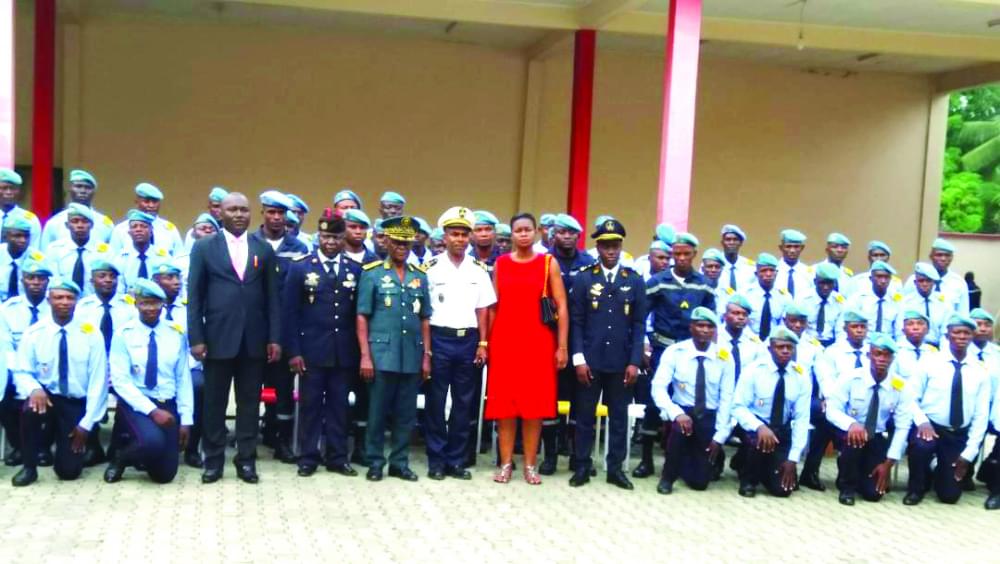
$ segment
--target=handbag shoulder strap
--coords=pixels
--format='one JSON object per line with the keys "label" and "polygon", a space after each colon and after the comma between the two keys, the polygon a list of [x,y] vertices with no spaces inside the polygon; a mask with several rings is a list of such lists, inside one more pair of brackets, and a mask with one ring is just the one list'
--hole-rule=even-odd
{"label": "handbag shoulder strap", "polygon": [[551,255],[545,253],[544,258],[544,271],[543,290],[542,297],[547,299],[548,295],[549,275],[549,270]]}

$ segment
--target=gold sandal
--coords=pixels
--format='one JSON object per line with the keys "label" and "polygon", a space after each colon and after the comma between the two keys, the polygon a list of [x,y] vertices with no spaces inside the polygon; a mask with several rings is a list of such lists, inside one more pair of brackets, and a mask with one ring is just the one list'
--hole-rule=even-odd
{"label": "gold sandal", "polygon": [[540,485],[542,481],[536,466],[526,465],[524,469],[524,478],[525,482],[531,485]]}
{"label": "gold sandal", "polygon": [[501,466],[497,467],[493,477],[494,482],[503,484],[508,483],[511,479],[513,467],[512,463],[508,463]]}

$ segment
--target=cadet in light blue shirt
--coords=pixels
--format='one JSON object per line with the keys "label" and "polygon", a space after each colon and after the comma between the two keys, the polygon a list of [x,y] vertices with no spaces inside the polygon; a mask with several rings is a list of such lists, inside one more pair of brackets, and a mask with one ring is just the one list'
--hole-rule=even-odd
{"label": "cadet in light blue shirt", "polygon": [[922,359],[926,359],[927,355],[939,352],[937,347],[928,343],[926,339],[928,332],[928,319],[920,310],[908,309],[901,314],[900,323],[902,334],[897,340],[897,351],[892,367],[893,374],[897,375],[905,381],[909,381],[920,369],[920,363]]}
{"label": "cadet in light blue shirt", "polygon": [[[970,318],[974,320],[977,326],[968,352],[985,364],[991,383],[991,422],[987,431],[996,438],[999,434],[998,417],[1000,415],[1000,371],[1000,349],[994,341],[994,317],[982,308],[975,308],[970,313]],[[986,482],[990,489],[990,496],[986,503],[986,509],[992,510],[1000,508],[1000,440],[994,440],[993,451],[984,459],[976,478],[981,481]]]}
{"label": "cadet in light blue shirt", "polygon": [[820,388],[819,392],[822,397],[829,397],[840,375],[848,372],[854,368],[868,367],[868,348],[869,320],[863,313],[852,309],[846,309],[841,317],[843,325],[843,337],[825,350],[821,358],[815,365],[816,378]]}
{"label": "cadet in light blue shirt", "polygon": [[110,218],[93,208],[93,201],[97,188],[97,181],[90,173],[84,170],[78,169],[70,172],[68,180],[68,191],[71,203],[65,208],[48,219],[42,232],[40,246],[47,254],[51,254],[50,246],[55,242],[71,238],[68,223],[70,207],[75,204],[89,210],[93,228],[91,234],[96,244],[109,242],[114,223]]}
{"label": "cadet in light blue shirt", "polygon": [[101,334],[105,345],[105,351],[109,353],[113,334],[135,316],[134,299],[132,295],[118,292],[120,275],[116,266],[111,262],[104,259],[99,259],[90,264],[91,275],[90,282],[94,289],[94,293],[81,299],[77,304],[76,315],[97,327]]}
{"label": "cadet in light blue shirt", "polygon": [[[870,265],[878,261],[889,262],[891,257],[891,249],[885,242],[874,240],[869,242],[867,249],[867,257]],[[851,296],[860,289],[870,287],[870,270],[862,273],[856,274],[849,280],[849,285],[845,288],[841,288],[841,293],[846,296]],[[894,275],[890,283],[889,288],[890,293],[900,292],[902,289],[902,281],[899,277]]]}
{"label": "cadet in light blue shirt", "polygon": [[887,291],[892,277],[896,272],[893,267],[881,261],[877,261],[871,265],[871,284],[866,288],[860,288],[848,301],[848,307],[861,313],[868,319],[869,331],[879,333],[887,333],[894,336],[897,332],[895,325],[897,318],[901,312],[901,304],[903,297],[901,293],[891,294]]}
{"label": "cadet in light blue shirt", "polygon": [[811,390],[812,386],[809,376],[793,359],[799,338],[785,327],[778,327],[770,337],[769,356],[744,373],[736,386],[732,409],[734,418],[748,435],[748,456],[740,474],[740,496],[753,497],[756,492],[756,486],[762,483],[771,494],[778,497],[788,497],[796,486],[797,465],[807,442],[809,426]]}
{"label": "cadet in light blue shirt", "polygon": [[[904,293],[900,306],[901,311],[912,310],[910,309],[921,311],[927,319],[928,326],[927,341],[936,346],[940,344],[942,337],[946,330],[945,326],[954,310],[954,304],[950,303],[945,295],[935,289],[935,284],[940,281],[940,276],[930,263],[916,263],[912,283],[916,290]],[[897,322],[897,335],[902,332]]]}
{"label": "cadet in light blue shirt", "polygon": [[27,398],[22,417],[22,447],[24,466],[12,480],[14,487],[26,486],[36,481],[38,453],[42,446],[43,425],[51,426],[56,445],[54,471],[60,480],[73,480],[79,477],[83,468],[88,436],[92,428],[104,415],[108,391],[105,356],[99,332],[90,324],[75,318],[74,311],[80,289],[71,280],[53,279],[49,285],[48,298],[52,315],[41,320],[26,331],[19,345],[14,373],[19,397]]}
{"label": "cadet in light blue shirt", "polygon": [[813,282],[813,268],[800,260],[801,254],[805,247],[807,237],[802,233],[793,229],[781,230],[779,248],[782,255],[780,262],[777,266],[777,275],[775,281],[776,288],[784,290],[789,296],[795,297],[798,293],[810,287]]}
{"label": "cadet in light blue shirt", "polygon": [[[214,232],[219,231],[219,219],[221,215],[221,201],[228,195],[228,191],[222,187],[216,186],[211,189],[208,196],[208,204],[206,212],[201,213],[184,236],[184,253],[189,254],[195,241],[200,238],[196,233],[199,225],[210,221],[214,228]],[[202,237],[206,234],[202,232]]]}
{"label": "cadet in light blue shirt", "polygon": [[0,244],[0,301],[5,301],[23,292],[23,287],[20,283],[21,273],[25,259],[30,257],[36,261],[44,261],[44,255],[39,251],[30,247],[30,223],[23,217],[19,215],[11,215],[3,221],[4,244]]}
{"label": "cadet in light blue shirt", "polygon": [[787,291],[776,286],[776,279],[778,263],[777,258],[768,253],[762,253],[757,257],[756,268],[756,281],[750,285],[742,292],[752,307],[750,322],[751,328],[762,340],[766,340],[773,329],[781,324],[781,319],[784,308],[790,296]]}
{"label": "cadet in light blue shirt", "polygon": [[889,373],[897,346],[890,335],[880,334],[872,337],[869,355],[871,368],[857,368],[843,375],[828,398],[826,415],[829,422],[836,430],[836,443],[839,451],[837,484],[840,490],[839,502],[845,505],[854,505],[858,492],[866,501],[878,501],[888,489],[891,468],[899,459],[889,459],[890,419],[898,428],[909,423],[904,400],[905,382]]}
{"label": "cadet in light blue shirt", "polygon": [[[953,244],[939,237],[933,243],[929,258],[932,266],[939,276],[940,280],[935,281],[935,290],[939,291],[945,295],[946,299],[953,307],[955,312],[968,315],[969,309],[969,297],[968,286],[963,277],[949,269],[954,257],[955,248]],[[911,275],[903,286],[903,293],[912,293],[916,291],[915,276]]]}
{"label": "cadet in light blue shirt", "polygon": [[295,194],[289,193],[285,193],[286,197],[291,201],[292,205],[290,211],[296,216],[297,220],[295,228],[291,231],[296,237],[300,241],[305,245],[307,249],[311,252],[315,245],[314,236],[305,232],[301,231],[301,227],[304,223],[306,215],[309,213],[310,209],[304,200]]}
{"label": "cadet in light blue shirt", "polygon": [[807,334],[817,339],[823,347],[827,347],[834,343],[840,334],[841,324],[841,315],[844,309],[846,300],[842,294],[834,290],[839,274],[835,266],[828,264],[821,264],[815,268],[814,290],[804,294],[798,301],[807,312],[808,316],[808,325]]}
{"label": "cadet in light blue shirt", "polygon": [[845,235],[835,232],[829,234],[827,238],[825,251],[828,257],[820,262],[813,265],[812,271],[821,264],[828,264],[834,266],[838,271],[838,278],[835,290],[847,292],[850,288],[850,281],[854,274],[853,270],[844,265],[851,243]]}
{"label": "cadet in light blue shirt", "polygon": [[110,256],[108,244],[95,238],[93,234],[94,223],[91,209],[76,203],[71,203],[64,212],[68,229],[68,236],[54,241],[48,245],[46,252],[57,276],[72,280],[83,289],[83,296],[90,296],[94,291],[90,279],[90,264],[99,259],[109,260]]}
{"label": "cadet in light blue shirt", "polygon": [[[921,363],[921,369],[907,385],[913,391],[909,409],[912,416],[912,427],[906,426],[897,429],[890,452],[890,458],[898,460],[902,455],[907,435],[909,443],[909,480],[904,505],[915,505],[923,501],[929,477],[939,500],[945,503],[956,503],[962,495],[961,483],[978,454],[987,428],[991,389],[990,380],[985,364],[969,353],[969,347],[977,324],[967,316],[955,313],[948,322],[948,346]],[[932,475],[930,465],[935,458],[938,463]]]}
{"label": "cadet in light blue shirt", "polygon": [[[150,243],[156,247],[164,249],[171,255],[182,253],[184,248],[180,233],[174,224],[159,216],[159,211],[164,194],[155,186],[149,183],[144,182],[137,185],[135,189],[135,209],[152,217],[152,232]],[[127,217],[125,221],[120,222],[113,230],[110,243],[112,252],[117,253],[129,247],[131,220]]]}
{"label": "cadet in light blue shirt", "polygon": [[121,401],[119,405],[132,435],[127,444],[117,445],[116,456],[105,471],[104,480],[109,483],[120,481],[127,465],[138,465],[144,468],[155,483],[171,482],[178,471],[180,449],[185,448],[193,418],[193,391],[188,361],[189,353],[187,340],[183,327],[177,323],[161,321],[160,316],[167,296],[154,281],[139,279],[133,288],[138,315],[113,336],[110,358],[112,384]]}
{"label": "cadet in light blue shirt", "polygon": [[41,224],[36,214],[23,208],[19,204],[22,194],[22,177],[12,169],[0,168],[0,225],[6,225],[7,218],[20,217],[27,222],[30,234],[29,245],[30,249],[38,249],[40,245],[41,233]]}
{"label": "cadet in light blue shirt", "polygon": [[120,274],[119,281],[119,292],[127,293],[139,278],[149,279],[151,273],[151,266],[154,261],[169,258],[170,252],[166,248],[152,243],[153,227],[155,219],[152,215],[138,210],[131,210],[128,215],[128,231],[124,245],[120,249],[115,260],[115,264]]}
{"label": "cadet in light blue shirt", "polygon": [[741,255],[740,251],[747,238],[746,234],[738,225],[726,224],[721,228],[721,243],[724,259],[722,265],[721,281],[720,285],[731,289],[735,292],[741,292],[747,286],[753,283],[755,276],[755,261]]}

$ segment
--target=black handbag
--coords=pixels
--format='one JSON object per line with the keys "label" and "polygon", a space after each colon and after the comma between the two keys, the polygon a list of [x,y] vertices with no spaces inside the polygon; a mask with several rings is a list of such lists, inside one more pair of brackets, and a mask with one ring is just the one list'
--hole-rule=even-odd
{"label": "black handbag", "polygon": [[557,326],[559,316],[557,306],[555,301],[548,293],[549,279],[549,266],[551,259],[551,255],[545,254],[545,275],[543,285],[543,290],[541,300],[541,318],[544,324],[554,328]]}

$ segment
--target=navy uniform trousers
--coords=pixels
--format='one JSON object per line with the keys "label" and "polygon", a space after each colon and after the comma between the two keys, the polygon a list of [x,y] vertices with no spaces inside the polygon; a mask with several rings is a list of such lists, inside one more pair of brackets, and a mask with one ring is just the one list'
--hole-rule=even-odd
{"label": "navy uniform trousers", "polygon": [[656,437],[662,432],[663,422],[660,417],[660,412],[652,397],[651,390],[651,385],[661,357],[666,347],[654,343],[651,348],[650,368],[646,374],[639,377],[636,388],[636,401],[645,404],[645,409],[641,424],[640,433],[645,436]]}
{"label": "navy uniform trousers", "polygon": [[710,462],[706,450],[714,438],[716,422],[716,411],[707,409],[698,417],[692,415],[693,407],[683,407],[684,413],[693,418],[692,435],[686,436],[682,433],[678,424],[674,421],[667,443],[667,456],[662,476],[671,483],[680,478],[693,490],[705,490],[715,474],[715,467]]}
{"label": "navy uniform trousers", "polygon": [[[954,479],[954,470],[952,466],[965,448],[968,436],[968,427],[954,430],[932,423],[933,428],[939,438],[928,441],[917,438],[917,426],[912,427],[909,437],[908,464],[909,470],[908,492],[922,495],[933,488],[942,503],[956,503],[962,495],[961,483]],[[931,462],[935,457],[937,462],[933,475],[930,468]]]}
{"label": "navy uniform trousers", "polygon": [[757,435],[756,431],[746,433],[748,440],[748,447],[745,465],[740,474],[741,484],[747,484],[755,486],[761,483],[774,497],[787,497],[792,493],[781,488],[781,476],[779,472],[780,465],[788,459],[791,443],[791,428],[789,424],[778,428],[771,427],[779,442],[771,453],[765,453],[757,448]]}
{"label": "navy uniform trousers", "polygon": [[347,463],[348,390],[350,379],[357,373],[357,369],[312,366],[300,379],[300,401],[299,466],[317,466],[321,460],[319,445],[322,439],[325,444],[325,465],[339,465]]}
{"label": "navy uniform trousers", "polygon": [[179,460],[179,418],[175,400],[160,401],[153,400],[156,408],[166,410],[175,417],[175,423],[164,429],[156,424],[151,417],[135,410],[125,402],[119,403],[123,423],[127,429],[130,437],[127,443],[120,448],[120,458],[124,464],[136,466],[145,469],[151,479],[158,483],[170,483],[174,478],[178,470]]}
{"label": "navy uniform trousers", "polygon": [[[478,343],[478,330],[467,329],[464,336],[455,336],[455,330],[431,326],[431,380],[427,382],[425,434],[429,470],[459,469],[464,467],[469,453],[469,443],[473,442],[478,404],[475,400],[475,393],[481,378],[481,369],[474,364]],[[445,405],[449,387],[451,391],[452,402],[450,416],[445,421]]]}
{"label": "navy uniform trousers", "polygon": [[386,462],[384,450],[386,419],[391,417],[391,432],[392,438],[390,455],[388,461],[391,467],[400,468],[407,468],[410,437],[416,422],[416,401],[421,381],[419,374],[380,371],[376,370],[374,381],[369,384],[369,396],[370,400],[366,438],[366,457],[370,468],[382,468]]}
{"label": "navy uniform trousers", "polygon": [[991,451],[982,462],[976,478],[987,484],[990,496],[1000,494],[1000,435],[991,423],[988,430],[988,434],[994,436],[995,440]]}
{"label": "navy uniform trousers", "polygon": [[9,375],[7,388],[3,392],[3,397],[0,401],[0,423],[5,431],[7,439],[13,449],[20,450],[21,446],[20,434],[20,421],[23,401],[16,399],[16,389],[13,382],[13,378]]}
{"label": "navy uniform trousers", "polygon": [[203,391],[203,447],[206,469],[219,469],[223,467],[227,438],[226,415],[231,383],[235,388],[235,399],[237,407],[235,426],[237,453],[233,460],[238,465],[255,463],[258,432],[258,418],[262,377],[266,360],[262,358],[249,358],[244,342],[237,357],[228,359],[208,359],[203,360],[205,381]]}
{"label": "navy uniform trousers", "polygon": [[204,380],[204,372],[203,368],[195,368],[191,370],[191,376],[193,392],[193,424],[190,429],[188,443],[186,449],[186,453],[195,454],[199,452],[201,439],[203,431],[202,418],[203,402]]}
{"label": "navy uniform trousers", "polygon": [[847,432],[837,430],[836,443],[840,453],[837,461],[838,467],[837,486],[842,493],[853,494],[860,494],[866,501],[878,501],[883,496],[877,492],[875,479],[870,476],[877,465],[885,461],[889,445],[888,433],[875,433],[861,448],[848,446],[847,441]]}
{"label": "navy uniform trousers", "polygon": [[813,382],[810,417],[810,422],[813,427],[809,434],[809,443],[801,475],[807,475],[813,473],[818,473],[828,446],[835,437],[835,429],[828,421],[823,406],[823,401],[818,396],[819,387],[814,375]]}
{"label": "navy uniform trousers", "polygon": [[86,410],[86,398],[71,398],[46,392],[52,404],[43,415],[30,410],[29,401],[24,401],[21,416],[21,435],[23,463],[26,468],[36,468],[39,450],[44,448],[45,436],[44,426],[51,428],[55,439],[54,471],[60,480],[73,480],[79,477],[83,470],[84,453],[72,453],[70,434],[83,416]]}
{"label": "navy uniform trousers", "polygon": [[624,461],[628,438],[627,415],[629,400],[628,391],[624,384],[624,373],[611,373],[592,371],[593,378],[589,387],[576,383],[574,403],[577,407],[576,414],[577,421],[573,456],[574,468],[592,468],[591,453],[595,436],[596,408],[603,391],[603,402],[608,408],[608,419],[609,447],[607,455],[607,466],[609,471],[619,471]]}

